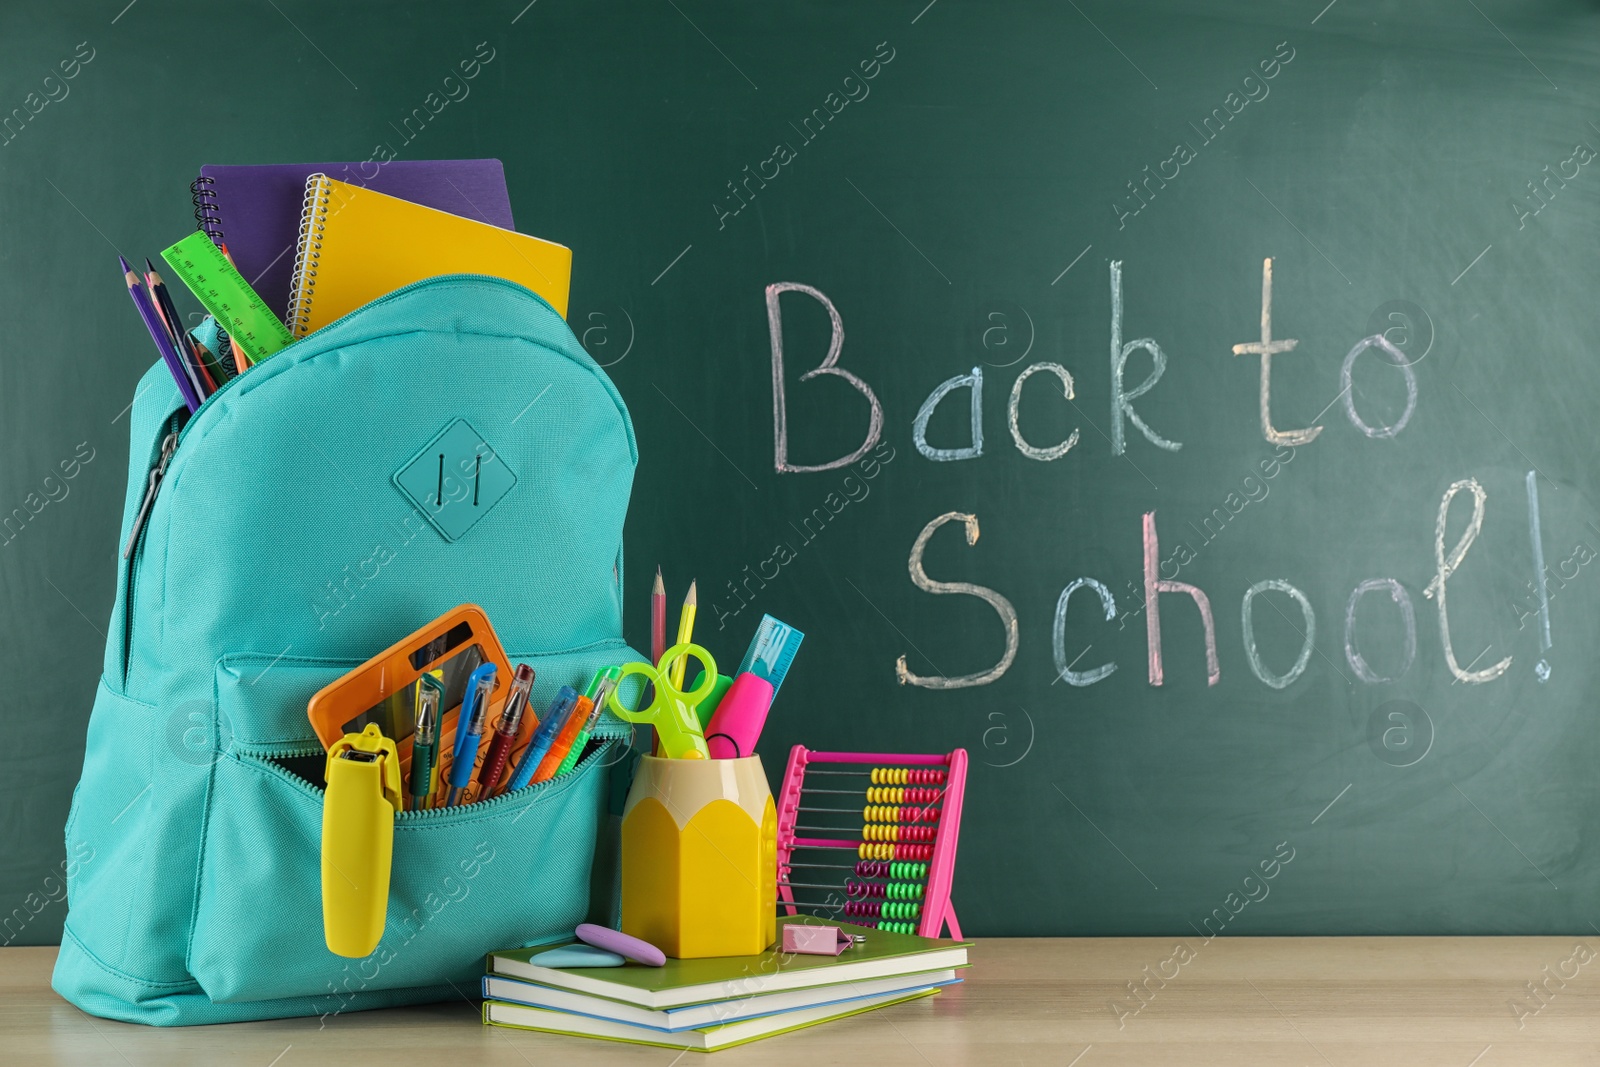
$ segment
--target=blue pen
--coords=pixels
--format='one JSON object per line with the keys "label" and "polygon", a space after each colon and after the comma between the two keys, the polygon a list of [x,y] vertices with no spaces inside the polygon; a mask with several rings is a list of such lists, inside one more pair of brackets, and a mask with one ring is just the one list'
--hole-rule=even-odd
{"label": "blue pen", "polygon": [[552,702],[550,708],[523,754],[507,787],[506,792],[517,790],[526,786],[576,705],[578,697],[576,690],[569,686],[563,686]]}
{"label": "blue pen", "polygon": [[459,711],[452,759],[448,779],[450,787],[445,806],[456,806],[463,790],[469,785],[477,759],[479,743],[487,715],[489,699],[494,687],[496,668],[493,663],[484,663],[474,670],[468,679],[462,705]]}

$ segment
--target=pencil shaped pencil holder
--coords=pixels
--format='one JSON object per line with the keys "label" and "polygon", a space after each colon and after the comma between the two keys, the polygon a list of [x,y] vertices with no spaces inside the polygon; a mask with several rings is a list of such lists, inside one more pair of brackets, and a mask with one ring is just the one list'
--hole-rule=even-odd
{"label": "pencil shaped pencil holder", "polygon": [[672,958],[690,958],[755,955],[776,941],[776,809],[759,756],[711,760],[663,759],[643,755],[625,805],[622,828],[622,931],[654,944]]}

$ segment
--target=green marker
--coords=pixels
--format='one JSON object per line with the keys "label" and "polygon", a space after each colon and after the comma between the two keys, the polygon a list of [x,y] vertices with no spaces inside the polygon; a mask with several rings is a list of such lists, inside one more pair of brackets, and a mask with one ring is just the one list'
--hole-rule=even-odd
{"label": "green marker", "polygon": [[185,283],[208,312],[225,327],[233,343],[243,351],[252,363],[259,362],[290,344],[294,339],[285,325],[267,306],[223,253],[203,231],[197,231],[164,251],[161,256]]}
{"label": "green marker", "polygon": [[[733,682],[732,678],[719,674],[708,695],[695,706],[695,713],[700,722],[703,732],[708,732],[711,719]],[[704,669],[697,674],[691,693],[698,690],[704,681]]]}
{"label": "green marker", "polygon": [[603,710],[606,698],[615,687],[622,668],[618,666],[612,666],[596,672],[584,694],[594,702],[588,718],[562,763],[556,770],[554,778],[569,772],[580,759],[594,726]]}

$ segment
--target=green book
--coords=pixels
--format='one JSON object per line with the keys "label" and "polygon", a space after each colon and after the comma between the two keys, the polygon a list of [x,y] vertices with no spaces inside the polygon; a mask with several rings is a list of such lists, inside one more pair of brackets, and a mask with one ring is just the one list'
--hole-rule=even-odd
{"label": "green book", "polygon": [[531,958],[557,945],[496,951],[487,958],[489,973],[619,1001],[655,1010],[768,993],[967,966],[968,942],[927,938],[831,922],[844,931],[867,938],[838,956],[786,954],[781,951],[783,925],[790,923],[819,924],[815,917],[780,917],[778,945],[754,956],[667,960],[662,968],[631,964],[622,967],[554,969],[533,964]]}
{"label": "green book", "polygon": [[595,1037],[609,1040],[709,1052],[792,1031],[876,1009],[937,994],[938,988],[926,988],[910,993],[889,994],[698,1029],[673,1032],[570,1013],[487,1000],[484,1005],[484,1020],[489,1024],[575,1036]]}

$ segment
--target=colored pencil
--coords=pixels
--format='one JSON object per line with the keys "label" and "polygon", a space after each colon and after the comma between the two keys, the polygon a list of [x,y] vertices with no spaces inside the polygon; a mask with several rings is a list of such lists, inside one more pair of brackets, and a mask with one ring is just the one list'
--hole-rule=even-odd
{"label": "colored pencil", "polygon": [[[697,582],[692,580],[681,611],[676,643],[683,644],[691,641],[697,608]],[[673,687],[682,692],[688,656],[680,656],[672,665],[670,675]]]}
{"label": "colored pencil", "polygon": [[[666,649],[666,595],[661,568],[658,564],[657,572],[652,590],[650,611],[651,621],[651,662],[659,665]],[[658,756],[662,755],[652,727],[647,724],[635,727],[636,747]],[[654,687],[647,683],[641,697],[640,707],[647,707],[654,698]]]}
{"label": "colored pencil", "polygon": [[175,380],[186,405],[191,412],[199,408],[201,401],[188,374],[182,357],[172,343],[166,328],[150,300],[136,271],[119,254],[119,262],[123,270],[130,297]]}
{"label": "colored pencil", "polygon": [[651,598],[651,653],[653,662],[658,664],[666,649],[666,595],[661,568],[658,566]]}
{"label": "colored pencil", "polygon": [[187,335],[167,287],[151,261],[147,258],[145,279],[155,307],[160,312],[175,346],[181,355],[186,356],[186,364],[191,372],[191,379],[202,399],[217,389],[218,382],[214,380],[206,368],[195,344]]}

